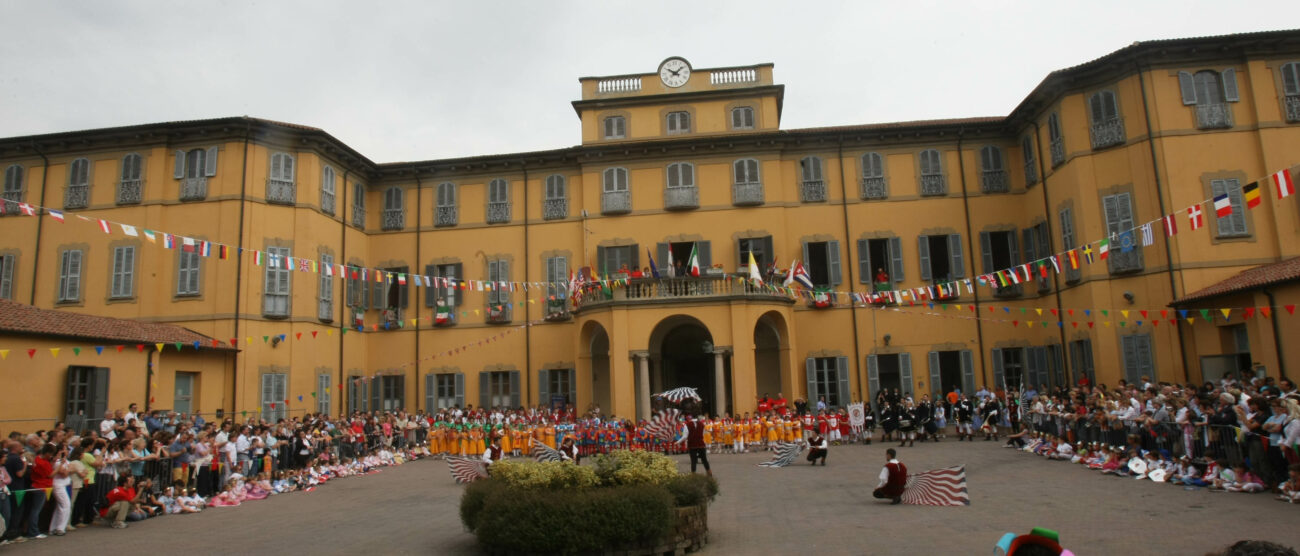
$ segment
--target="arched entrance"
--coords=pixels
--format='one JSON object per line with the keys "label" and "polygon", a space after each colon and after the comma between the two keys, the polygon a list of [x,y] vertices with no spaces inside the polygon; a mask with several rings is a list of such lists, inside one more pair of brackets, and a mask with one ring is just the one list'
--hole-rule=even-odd
{"label": "arched entrance", "polygon": [[766,395],[776,398],[780,394],[784,397],[782,390],[782,351],[784,347],[783,322],[777,314],[775,318],[769,315],[765,315],[756,322],[754,329],[755,361],[755,378],[756,392],[760,397]]}
{"label": "arched entrance", "polygon": [[651,381],[657,392],[682,387],[694,387],[702,400],[702,409],[710,414],[722,412],[725,408],[715,409],[715,368],[719,360],[726,360],[715,356],[712,336],[707,327],[693,317],[685,316],[674,316],[659,322],[650,337]]}
{"label": "arched entrance", "polygon": [[[612,384],[610,366],[610,338],[604,327],[595,321],[586,323],[581,339],[587,361],[591,379],[591,402],[601,408],[603,415],[610,415],[613,410],[612,399]],[[579,382],[585,377],[579,376]],[[584,371],[580,366],[579,373]]]}

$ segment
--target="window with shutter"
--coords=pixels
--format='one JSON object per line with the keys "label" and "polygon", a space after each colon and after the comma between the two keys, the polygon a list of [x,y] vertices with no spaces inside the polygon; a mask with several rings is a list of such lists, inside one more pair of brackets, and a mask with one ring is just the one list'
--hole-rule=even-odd
{"label": "window with shutter", "polygon": [[1092,148],[1098,149],[1123,143],[1125,139],[1123,124],[1119,114],[1115,92],[1108,90],[1103,90],[1095,93],[1090,97],[1088,102],[1091,127]]}
{"label": "window with shutter", "polygon": [[316,398],[316,412],[325,415],[329,415],[332,411],[331,401],[332,401],[331,395],[332,391],[331,384],[332,381],[331,374],[323,373],[317,376],[317,384],[315,392]]}
{"label": "window with shutter", "polygon": [[604,138],[609,139],[624,138],[626,134],[626,125],[624,117],[620,116],[609,116],[604,119]]}
{"label": "window with shutter", "polygon": [[72,161],[69,166],[68,181],[65,191],[64,207],[68,209],[85,208],[89,204],[90,172],[91,162],[85,158],[79,158]]}
{"label": "window with shutter", "polygon": [[616,192],[627,191],[628,187],[628,172],[626,168],[609,168],[604,171],[603,178],[603,187],[605,192]]}
{"label": "window with shutter", "polygon": [[200,294],[199,286],[200,278],[200,255],[195,251],[189,251],[179,250],[177,264],[177,283],[176,296],[195,296]]}
{"label": "window with shutter", "polygon": [[4,204],[3,211],[6,214],[16,214],[18,210],[17,203],[24,202],[24,191],[23,187],[24,177],[24,167],[14,164],[6,167],[4,178],[3,189],[0,193],[0,199],[3,199]]}
{"label": "window with shutter", "polygon": [[79,250],[67,250],[62,253],[59,294],[58,302],[76,302],[80,300],[80,283],[82,268],[82,261],[83,253]]}
{"label": "window with shutter", "polygon": [[365,186],[355,182],[352,188],[352,223],[354,227],[361,229],[365,229],[366,219]]}
{"label": "window with shutter", "polygon": [[822,160],[815,156],[808,156],[800,160],[801,178],[800,186],[801,200],[805,202],[821,202],[827,200],[827,192],[826,183],[823,178],[823,169]]}
{"label": "window with shutter", "polygon": [[731,114],[732,129],[753,129],[755,124],[754,121],[754,112],[752,107],[738,107],[732,109]]}
{"label": "window with shutter", "polygon": [[335,215],[336,205],[336,192],[337,180],[335,172],[333,168],[327,165],[322,168],[321,181],[321,211],[330,215]]}
{"label": "window with shutter", "polygon": [[271,156],[270,167],[270,173],[267,185],[267,201],[280,204],[291,204],[295,202],[296,196],[294,177],[295,173],[295,159],[289,153],[276,153]]}
{"label": "window with shutter", "polygon": [[1283,94],[1283,108],[1287,122],[1300,122],[1300,62],[1289,62],[1281,65],[1280,70]]}
{"label": "window with shutter", "polygon": [[1132,198],[1130,193],[1125,192],[1110,195],[1103,197],[1103,205],[1107,228],[1107,233],[1111,245],[1108,258],[1109,264],[1109,269],[1112,274],[1117,273],[1136,272],[1142,270],[1143,265],[1141,248],[1130,248],[1126,251],[1121,249],[1121,244],[1125,242],[1133,246],[1135,232]]}
{"label": "window with shutter", "polygon": [[934,149],[927,149],[918,154],[920,169],[920,179],[919,188],[921,195],[943,195],[947,194],[946,179],[943,172],[941,152]]}
{"label": "window with shutter", "polygon": [[1007,173],[1004,167],[1004,158],[1002,148],[990,145],[980,149],[981,163],[981,191],[985,193],[1004,193],[1009,191],[1009,181]]}
{"label": "window with shutter", "polygon": [[1053,111],[1048,118],[1048,125],[1052,166],[1055,168],[1064,162],[1065,158],[1065,150],[1063,142],[1063,136],[1060,121],[1059,114]]}
{"label": "window with shutter", "polygon": [[284,418],[287,413],[287,408],[285,404],[287,397],[287,375],[282,373],[267,373],[262,375],[261,384],[261,393],[262,419],[273,423]]}
{"label": "window with shutter", "polygon": [[[1068,251],[1076,247],[1073,223],[1072,212],[1071,208],[1067,207],[1059,210],[1058,217],[1061,231],[1062,249]],[[1081,279],[1081,268],[1073,268],[1069,263],[1068,256],[1060,262],[1066,274],[1066,281],[1070,283],[1076,282]]]}
{"label": "window with shutter", "polygon": [[1222,195],[1227,195],[1232,208],[1231,214],[1216,218],[1217,237],[1240,237],[1249,236],[1243,203],[1242,190],[1239,180],[1235,179],[1211,180],[1212,195],[1216,198]]}
{"label": "window with shutter", "polygon": [[[319,274],[318,289],[318,319],[325,322],[331,322],[333,319],[333,290],[334,278],[322,269]],[[319,264],[323,267],[331,267],[334,263],[334,258],[332,254],[325,253],[320,255]]]}
{"label": "window with shutter", "polygon": [[860,198],[865,199],[882,199],[887,197],[887,184],[884,174],[884,162],[881,154],[874,152],[863,153],[860,159],[861,171]]}
{"label": "window with shutter", "polygon": [[289,317],[291,286],[291,271],[290,264],[291,250],[286,247],[267,247],[266,252],[269,261],[265,268],[264,285],[264,303],[263,312],[266,317]]}
{"label": "window with shutter", "polygon": [[121,246],[113,249],[113,264],[110,297],[114,299],[123,299],[133,297],[135,250],[134,246]]}
{"label": "window with shutter", "polygon": [[692,164],[688,163],[674,163],[667,166],[667,188],[687,188],[694,187],[694,168]]}
{"label": "window with shutter", "polygon": [[547,177],[545,181],[545,195],[543,201],[543,216],[545,220],[560,220],[568,217],[567,183],[564,176],[556,174]]}
{"label": "window with shutter", "polygon": [[455,226],[458,222],[458,212],[456,199],[457,191],[455,183],[447,182],[439,183],[436,189],[435,208],[435,226],[439,227],[450,226]]}
{"label": "window with shutter", "polygon": [[739,184],[752,184],[760,182],[759,169],[758,161],[754,159],[742,159],[737,161],[733,164],[734,174],[734,183]]}
{"label": "window with shutter", "polygon": [[382,225],[382,229],[387,230],[400,230],[405,227],[404,190],[400,187],[394,186],[386,189],[384,198],[385,200]]}
{"label": "window with shutter", "polygon": [[14,278],[14,269],[16,265],[16,255],[10,254],[0,255],[0,299],[13,300]]}
{"label": "window with shutter", "polygon": [[1024,135],[1021,141],[1022,153],[1022,157],[1024,161],[1024,174],[1027,185],[1032,185],[1037,183],[1038,179],[1038,172],[1035,153],[1033,135]]}
{"label": "window with shutter", "polygon": [[681,134],[690,132],[690,113],[683,111],[678,111],[667,114],[666,119],[666,126],[667,134]]}

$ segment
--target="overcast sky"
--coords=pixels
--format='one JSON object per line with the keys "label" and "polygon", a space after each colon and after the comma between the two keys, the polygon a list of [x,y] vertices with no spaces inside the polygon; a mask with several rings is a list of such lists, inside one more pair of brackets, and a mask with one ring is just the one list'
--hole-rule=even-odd
{"label": "overcast sky", "polygon": [[580,143],[579,123],[569,103],[581,95],[577,77],[652,72],[663,58],[680,54],[698,68],[774,62],[776,82],[786,85],[782,128],[1007,114],[1050,71],[1082,63],[1137,41],[1276,29],[1293,2],[1248,2],[1240,8],[1219,2],[1004,2],[823,2],[767,1],[723,2],[453,2],[223,1],[193,2],[0,0],[0,137],[168,121],[246,115],[320,127],[379,163],[558,148]]}

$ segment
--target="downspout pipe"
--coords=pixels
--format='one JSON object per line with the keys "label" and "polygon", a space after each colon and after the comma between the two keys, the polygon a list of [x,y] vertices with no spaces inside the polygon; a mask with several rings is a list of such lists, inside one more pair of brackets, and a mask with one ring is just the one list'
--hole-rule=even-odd
{"label": "downspout pipe", "polygon": [[[860,401],[869,401],[869,393],[867,389],[868,382],[862,375],[862,364],[859,344],[860,344],[857,307],[851,295],[849,300],[853,338],[854,358],[854,373],[859,380]],[[843,137],[839,137],[837,144],[837,154],[839,162],[839,168],[841,191],[841,203],[845,241],[845,247],[848,253],[852,253],[852,246],[853,239],[850,232],[849,216],[847,206],[847,188],[845,180],[843,149]],[[855,287],[853,268],[853,264],[841,265],[846,270],[847,276],[848,291],[852,293]]]}
{"label": "downspout pipe", "polygon": [[[1037,168],[1040,177],[1045,223],[1047,229],[1049,252],[1057,252],[1050,248],[1054,236],[1051,216],[1052,212],[1047,188],[1048,186],[1046,169],[1044,165],[1041,141],[1041,129],[1036,119],[1034,124],[1034,133]],[[1060,278],[1059,273],[1052,273],[1054,296],[1057,308],[1058,328],[1061,350],[1058,354],[1061,358],[1063,377],[1071,377],[1070,363],[1067,355],[1068,347],[1065,329],[1063,325],[1064,317],[1064,311],[1062,302]],[[1067,378],[1064,386],[1068,386],[1072,381]],[[1068,245],[1062,248],[1070,248]]]}
{"label": "downspout pipe", "polygon": [[[153,355],[155,351],[155,346],[149,346],[145,352],[146,358],[146,375],[144,400],[145,412],[147,415],[151,410],[152,386],[154,371]],[[161,352],[159,352],[159,363],[161,363]]]}
{"label": "downspout pipe", "polygon": [[[526,288],[529,281],[530,256],[529,247],[529,189],[527,164],[525,160],[520,160],[523,177],[523,208],[522,212],[523,218],[523,283]],[[526,292],[524,305],[525,355],[525,369],[523,375],[521,388],[525,389],[521,393],[521,403],[527,406],[526,400],[533,389],[531,385],[531,307],[527,300],[528,293]],[[571,401],[577,407],[577,399]],[[544,400],[538,400],[540,405]]]}
{"label": "downspout pipe", "polygon": [[[407,288],[412,288],[415,292],[412,310],[416,314],[414,336],[414,351],[415,357],[413,389],[415,393],[415,401],[413,405],[417,410],[421,407],[420,402],[420,371],[419,366],[420,358],[419,323],[420,301],[421,288],[417,286],[411,287],[409,279]],[[422,184],[417,168],[415,175],[417,186],[417,195],[415,207],[415,232],[416,236],[415,247],[415,256],[411,276],[419,276],[424,274],[419,269],[421,250]]]}
{"label": "downspout pipe", "polygon": [[[1169,214],[1166,208],[1165,199],[1159,168],[1151,121],[1151,112],[1142,64],[1135,60],[1134,64],[1139,80],[1149,152],[1157,198],[1159,205],[1160,214]],[[1178,293],[1174,271],[1171,242],[1168,234],[1164,234],[1165,254],[1171,299],[1178,299]],[[1187,381],[1190,375],[1183,329],[1181,322],[1176,328],[1180,359],[1183,372],[1183,382]]]}
{"label": "downspout pipe", "polygon": [[[960,178],[964,216],[966,226],[969,257],[971,271],[970,275],[973,280],[979,274],[975,269],[976,252],[974,241],[974,234],[972,226],[963,152],[963,147],[965,127],[959,129],[957,136],[957,144]],[[977,336],[977,346],[981,368],[980,377],[986,387],[990,383],[986,374],[988,368],[980,314],[980,288],[973,288],[973,304],[976,316],[975,321]]]}
{"label": "downspout pipe", "polygon": [[[345,383],[344,376],[344,347],[345,339],[344,328],[349,327],[350,309],[347,305],[347,285],[350,279],[346,272],[348,266],[346,253],[347,243],[347,224],[348,202],[351,198],[348,194],[348,179],[351,168],[345,168],[342,178],[342,190],[343,198],[341,203],[336,202],[336,206],[341,207],[339,212],[340,236],[340,255],[338,264],[342,264],[345,270],[343,279],[344,289],[342,297],[342,309],[339,321],[338,364],[338,377],[337,385],[341,386]],[[346,414],[348,409],[345,403],[346,399],[342,388],[336,388],[339,396],[339,414]]]}
{"label": "downspout pipe", "polygon": [[1262,290],[1268,300],[1269,306],[1274,312],[1274,318],[1270,318],[1275,350],[1280,378],[1289,378],[1287,372],[1285,360],[1282,345],[1282,341],[1278,321],[1279,320],[1276,316],[1276,310],[1278,306],[1272,291],[1268,289]]}
{"label": "downspout pipe", "polygon": [[[35,247],[33,255],[32,277],[29,301],[29,305],[35,305],[36,286],[37,282],[39,266],[40,249],[43,225],[45,218],[37,218],[37,224],[35,238]],[[45,207],[46,201],[46,188],[49,170],[49,159],[39,148],[33,140],[31,145],[33,149],[41,158],[43,162],[40,198],[38,206]]]}
{"label": "downspout pipe", "polygon": [[[242,254],[245,247],[245,225],[247,198],[248,156],[251,131],[251,122],[246,120],[242,159],[239,211],[239,226],[236,262],[233,338],[238,339],[240,334],[242,289],[242,271],[244,258]],[[233,418],[237,410],[239,397],[238,383],[240,372],[240,351],[235,351],[234,367],[231,378],[232,392],[230,416]]]}

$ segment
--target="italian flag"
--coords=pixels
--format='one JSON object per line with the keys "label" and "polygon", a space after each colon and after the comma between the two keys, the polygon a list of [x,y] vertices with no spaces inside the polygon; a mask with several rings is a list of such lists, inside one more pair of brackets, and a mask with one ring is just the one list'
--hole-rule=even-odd
{"label": "italian flag", "polygon": [[688,263],[689,272],[692,277],[700,277],[700,270],[698,256],[698,249],[697,244],[693,243]]}
{"label": "italian flag", "polygon": [[435,324],[446,324],[450,323],[451,317],[451,313],[449,307],[444,304],[439,304],[436,309],[435,318]]}

